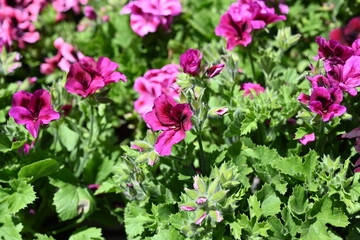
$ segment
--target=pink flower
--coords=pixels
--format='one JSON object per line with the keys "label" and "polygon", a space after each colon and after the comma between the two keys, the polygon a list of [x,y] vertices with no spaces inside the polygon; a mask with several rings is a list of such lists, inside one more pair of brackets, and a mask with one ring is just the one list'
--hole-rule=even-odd
{"label": "pink flower", "polygon": [[24,91],[20,91],[14,94],[12,102],[12,107],[9,112],[9,115],[14,118],[15,122],[19,124],[26,124],[26,128],[35,139],[38,135],[39,128],[41,124],[49,124],[53,120],[60,119],[60,114],[53,110],[51,103],[51,96],[49,92],[43,89],[35,90],[34,94]]}
{"label": "pink flower", "polygon": [[57,13],[56,20],[59,21],[63,20],[66,16],[64,13],[72,9],[75,14],[79,14],[81,11],[81,5],[84,5],[88,3],[88,0],[53,0],[52,3],[52,5]]}
{"label": "pink flower", "polygon": [[85,6],[84,9],[84,13],[85,17],[89,18],[87,19],[95,20],[97,17],[97,15],[93,7],[89,6]]}
{"label": "pink flower", "polygon": [[133,31],[142,37],[151,32],[155,32],[160,25],[166,30],[168,30],[174,16],[180,15],[182,9],[179,0],[137,0],[131,2],[124,6],[120,13],[123,14],[130,14],[130,25]]}
{"label": "pink flower", "polygon": [[144,118],[146,123],[149,125],[152,130],[157,131],[164,130],[159,136],[157,140],[155,145],[155,149],[161,156],[170,155],[172,146],[177,143],[184,139],[186,135],[185,131],[191,130],[192,126],[191,118],[193,114],[190,108],[190,104],[179,104],[175,102],[173,98],[163,94],[155,99],[154,104],[152,111],[147,113]]}
{"label": "pink flower", "polygon": [[360,172],[360,158],[355,162],[354,167],[354,171],[355,173]]}
{"label": "pink flower", "polygon": [[352,96],[354,96],[357,94],[357,90],[355,88],[360,86],[360,56],[352,56],[346,61],[344,65],[338,64],[334,66],[332,72],[328,72],[328,76],[331,83],[332,87],[338,87],[343,90],[347,92]]}
{"label": "pink flower", "polygon": [[310,110],[313,112],[321,115],[324,122],[331,120],[334,117],[339,116],[346,112],[346,107],[340,105],[341,101],[342,101],[343,97],[342,91],[340,89],[336,88],[327,89],[322,87],[315,87],[313,91],[310,96],[304,94],[300,94],[298,98],[299,101],[309,105]]}
{"label": "pink flower", "polygon": [[208,77],[212,78],[216,76],[221,73],[222,70],[225,66],[225,64],[219,64],[215,65],[211,67],[206,70],[206,73]]}
{"label": "pink flower", "polygon": [[334,40],[338,41],[345,45],[350,46],[356,39],[360,38],[360,16],[351,19],[346,26],[332,30],[329,35],[330,38]]}
{"label": "pink flower", "polygon": [[305,135],[301,138],[297,140],[299,140],[301,144],[306,145],[308,145],[306,144],[315,140],[315,134],[313,133],[310,134]]}
{"label": "pink flower", "polygon": [[75,47],[70,44],[66,42],[61,38],[57,38],[54,42],[54,46],[58,51],[56,55],[50,58],[46,58],[44,64],[43,62],[40,66],[40,72],[44,74],[50,74],[54,71],[57,66],[62,70],[66,72],[69,72],[70,67],[71,63],[73,63],[84,57],[84,56],[81,52],[77,51],[76,51]]}
{"label": "pink flower", "polygon": [[256,1],[250,0],[239,0],[238,3],[231,4],[227,12],[221,17],[220,24],[216,27],[215,32],[217,36],[224,36],[227,40],[227,49],[232,50],[236,46],[241,45],[245,47],[251,43],[252,39],[251,34],[252,30],[265,28],[264,27],[268,24],[276,22],[281,20],[285,20],[287,18],[282,15],[277,15],[274,8],[268,7],[264,1],[260,0]]}
{"label": "pink flower", "polygon": [[265,90],[260,84],[248,83],[244,83],[243,85],[242,83],[240,90],[244,90],[244,96],[246,96],[250,95],[250,97],[252,100],[254,96],[252,94],[251,90],[254,90],[256,95],[259,95],[260,93],[265,91]]}
{"label": "pink flower", "polygon": [[80,60],[80,62],[76,62],[71,65],[70,69],[65,86],[68,92],[77,94],[85,98],[89,95],[94,93],[106,85],[121,80],[125,82],[127,78],[123,74],[119,72],[114,72],[118,68],[118,64],[105,57],[100,57],[96,63],[93,58],[85,57]]}
{"label": "pink flower", "polygon": [[197,49],[188,49],[187,51],[180,56],[180,65],[183,69],[183,72],[191,75],[194,76],[198,75],[200,71],[200,67],[202,58],[202,53]]}
{"label": "pink flower", "polygon": [[160,69],[152,69],[147,72],[143,76],[136,79],[134,84],[134,88],[140,95],[139,99],[134,102],[135,109],[139,114],[144,115],[152,109],[155,98],[159,96],[163,93],[174,98],[178,98],[179,96],[180,87],[176,84],[177,74],[179,71],[179,66],[174,64],[169,64]]}
{"label": "pink flower", "polygon": [[315,39],[317,43],[319,46],[318,52],[318,56],[315,57],[315,59],[323,58],[326,60],[333,58],[338,58],[345,62],[348,59],[352,56],[354,52],[352,48],[343,45],[339,42],[331,39],[328,42],[325,38],[321,37],[316,37]]}

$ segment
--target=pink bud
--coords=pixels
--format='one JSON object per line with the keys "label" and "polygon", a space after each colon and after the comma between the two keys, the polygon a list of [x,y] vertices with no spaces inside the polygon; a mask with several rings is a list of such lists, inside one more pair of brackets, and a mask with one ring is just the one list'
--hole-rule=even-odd
{"label": "pink bud", "polygon": [[207,202],[207,198],[201,197],[197,199],[196,201],[197,205],[198,203],[199,205]]}
{"label": "pink bud", "polygon": [[299,140],[301,144],[306,145],[310,142],[311,142],[315,140],[315,134],[313,133],[305,135],[300,139],[297,140]]}
{"label": "pink bud", "polygon": [[208,77],[212,78],[216,76],[221,72],[225,65],[226,64],[218,64],[213,66],[209,68],[208,68],[206,72]]}
{"label": "pink bud", "polygon": [[198,220],[196,220],[195,224],[200,225],[205,218],[206,218],[207,214],[208,213],[204,213]]}
{"label": "pink bud", "polygon": [[195,207],[185,206],[181,206],[180,209],[183,210],[187,211],[191,211],[195,210]]}
{"label": "pink bud", "polygon": [[97,15],[93,7],[89,6],[85,6],[84,11],[84,15],[88,18],[92,20],[96,19],[97,17]]}

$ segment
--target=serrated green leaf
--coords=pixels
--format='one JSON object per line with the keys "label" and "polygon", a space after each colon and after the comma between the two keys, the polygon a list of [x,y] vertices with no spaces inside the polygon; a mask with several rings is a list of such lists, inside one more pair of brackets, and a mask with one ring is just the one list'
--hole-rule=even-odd
{"label": "serrated green leaf", "polygon": [[264,216],[268,216],[277,214],[280,210],[281,201],[273,189],[269,184],[265,184],[260,191],[256,194],[261,203],[261,209],[263,210],[263,214]]}
{"label": "serrated green leaf", "polygon": [[42,234],[36,233],[35,236],[37,237],[36,240],[56,240],[54,238],[50,236],[50,237],[44,234]]}
{"label": "serrated green leaf", "polygon": [[289,203],[288,205],[290,210],[293,212],[297,214],[301,214],[305,213],[306,205],[307,207],[307,200],[305,195],[306,193],[305,189],[302,186],[298,185],[295,187],[294,187],[292,196],[289,197]]}
{"label": "serrated green leaf", "polygon": [[251,219],[257,216],[258,220],[263,213],[263,209],[262,211],[260,203],[257,198],[256,195],[253,195],[248,198],[248,202],[250,213],[250,217]]}
{"label": "serrated green leaf", "polygon": [[32,176],[32,181],[34,181],[39,178],[47,176],[55,172],[59,169],[59,164],[56,160],[52,159],[45,159],[30,164],[25,166],[21,168],[18,174],[19,177],[26,178],[31,178]]}
{"label": "serrated green leaf", "polygon": [[127,203],[125,210],[125,216],[124,214],[125,220],[125,229],[126,233],[129,238],[133,238],[140,234],[144,231],[146,226],[154,223],[154,219],[147,213],[144,207],[140,206],[138,202],[132,202],[128,204]]}
{"label": "serrated green leaf", "polygon": [[33,186],[26,182],[25,180],[17,179],[18,180],[13,180],[9,182],[11,189],[10,191],[6,192],[0,189],[0,193],[2,193],[0,196],[0,203],[6,202],[8,203],[8,207],[11,214],[15,214],[16,213],[27,206],[29,204],[33,202],[36,198],[35,191],[34,193]]}
{"label": "serrated green leaf", "polygon": [[247,115],[243,121],[242,120],[241,125],[240,132],[241,130],[241,135],[245,135],[257,129],[257,123],[256,119],[254,115]]}
{"label": "serrated green leaf", "polygon": [[100,228],[91,227],[91,228],[86,229],[75,233],[70,236],[69,240],[104,240],[104,238],[102,236],[102,232]]}

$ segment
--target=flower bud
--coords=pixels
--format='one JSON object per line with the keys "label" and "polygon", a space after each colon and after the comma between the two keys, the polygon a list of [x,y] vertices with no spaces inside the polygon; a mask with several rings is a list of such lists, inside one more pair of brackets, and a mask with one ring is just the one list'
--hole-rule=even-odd
{"label": "flower bud", "polygon": [[195,210],[195,207],[185,206],[181,206],[180,209],[183,210],[187,211],[191,211]]}
{"label": "flower bud", "polygon": [[225,65],[226,64],[219,64],[215,65],[207,69],[206,73],[208,77],[212,78],[216,76],[221,72]]}
{"label": "flower bud", "polygon": [[203,215],[196,220],[195,224],[200,225],[206,217],[207,215],[207,213],[204,213]]}
{"label": "flower bud", "polygon": [[188,49],[185,53],[180,56],[180,65],[183,69],[183,72],[191,75],[194,76],[198,75],[200,71],[201,60],[202,58],[202,54],[199,50],[195,49]]}
{"label": "flower bud", "polygon": [[201,197],[197,199],[196,201],[197,205],[198,203],[199,205],[207,202],[207,198]]}

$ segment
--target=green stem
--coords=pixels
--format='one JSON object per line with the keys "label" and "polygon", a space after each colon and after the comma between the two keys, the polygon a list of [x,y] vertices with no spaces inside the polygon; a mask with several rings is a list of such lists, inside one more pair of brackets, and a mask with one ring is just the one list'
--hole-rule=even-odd
{"label": "green stem", "polygon": [[57,230],[52,231],[52,235],[55,235],[65,231],[69,229],[73,228],[84,221],[85,219],[85,215],[83,215],[73,223],[66,226]]}
{"label": "green stem", "polygon": [[262,122],[258,123],[258,141],[260,145],[264,145],[266,142],[266,132],[264,123],[260,123]]}
{"label": "green stem", "polygon": [[76,177],[79,177],[82,173],[86,165],[91,147],[93,132],[95,118],[94,115],[94,107],[91,103],[90,106],[90,122],[89,137],[87,146],[84,150],[84,155],[82,159],[80,159],[80,162],[77,170],[75,174]]}
{"label": "green stem", "polygon": [[206,163],[203,147],[201,135],[201,132],[198,132],[197,139],[199,144],[200,156],[200,169],[203,175],[205,175],[206,169],[206,165],[205,165]]}
{"label": "green stem", "polygon": [[325,121],[324,123],[321,119],[320,122],[321,120],[320,127],[320,135],[318,143],[317,141],[316,149],[321,157],[322,153],[323,154],[325,139]]}
{"label": "green stem", "polygon": [[253,80],[255,80],[256,76],[254,65],[254,59],[251,52],[251,48],[248,48],[248,51],[247,51],[249,59],[250,59],[250,63],[253,77]]}

